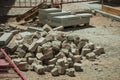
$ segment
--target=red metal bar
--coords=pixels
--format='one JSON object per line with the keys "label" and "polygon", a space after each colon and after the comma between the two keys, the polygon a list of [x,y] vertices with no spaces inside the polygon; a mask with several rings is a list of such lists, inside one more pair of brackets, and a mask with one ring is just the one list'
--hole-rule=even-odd
{"label": "red metal bar", "polygon": [[0,50],[4,55],[8,61],[9,61],[12,66],[13,64],[13,66],[16,71],[20,76],[23,80],[27,80],[27,79],[19,69],[13,61],[1,47]]}

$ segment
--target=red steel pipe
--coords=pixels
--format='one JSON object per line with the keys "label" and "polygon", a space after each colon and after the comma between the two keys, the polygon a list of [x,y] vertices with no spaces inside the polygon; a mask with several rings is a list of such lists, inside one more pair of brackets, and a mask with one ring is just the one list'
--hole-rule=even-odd
{"label": "red steel pipe", "polygon": [[23,80],[27,80],[27,79],[19,69],[13,61],[1,47],[0,50],[4,55],[6,58],[14,68],[16,71],[20,76]]}

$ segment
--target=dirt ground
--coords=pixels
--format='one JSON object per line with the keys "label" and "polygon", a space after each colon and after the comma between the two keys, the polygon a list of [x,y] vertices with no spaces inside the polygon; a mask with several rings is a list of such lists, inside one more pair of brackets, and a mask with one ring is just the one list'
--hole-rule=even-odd
{"label": "dirt ground", "polygon": [[[92,61],[84,60],[84,62],[82,68],[83,68],[83,72],[76,72],[76,77],[70,77],[66,75],[58,76],[59,77],[54,77],[49,73],[44,74],[46,75],[38,75],[37,73],[29,71],[27,72],[23,72],[28,79],[29,80],[120,80],[120,22],[114,21],[113,21],[110,19],[100,16],[94,16],[91,20],[90,25],[92,26],[84,27],[86,26],[80,27],[75,27],[77,28],[70,27],[72,28],[67,28],[63,31],[65,32],[69,34],[69,33],[74,35],[78,35],[82,38],[86,38],[97,45],[103,46],[105,49],[105,51],[106,53],[97,58],[96,61],[90,62]],[[18,79],[6,79],[9,80],[20,80]],[[3,80],[4,79],[0,79],[1,80]]]}
{"label": "dirt ground", "polygon": [[[58,76],[59,77],[54,77],[49,73],[45,73],[45,75],[39,75],[36,73],[31,71],[25,72],[23,72],[28,79],[29,80],[120,80],[120,22],[114,21],[113,21],[110,19],[103,17],[99,15],[92,17],[91,19],[90,26],[86,27],[85,26],[77,27],[75,27],[67,28],[63,31],[69,34],[78,35],[82,38],[86,38],[90,40],[92,42],[96,44],[94,45],[99,45],[105,48],[105,51],[106,53],[97,58],[95,61],[91,61],[85,60],[83,58],[83,65],[82,63],[83,72],[78,72],[74,73],[77,75],[74,77],[70,77],[66,75]],[[20,80],[18,79],[12,79],[15,80]]]}

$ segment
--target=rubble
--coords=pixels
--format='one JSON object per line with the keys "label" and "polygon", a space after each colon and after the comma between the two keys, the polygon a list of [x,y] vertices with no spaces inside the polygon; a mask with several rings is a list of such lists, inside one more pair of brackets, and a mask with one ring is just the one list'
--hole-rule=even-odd
{"label": "rubble", "polygon": [[[37,28],[29,27],[26,32],[20,32],[18,33],[16,39],[15,37],[15,42],[13,41],[11,41],[6,47],[7,50],[13,54],[9,55],[12,57],[14,62],[17,64],[21,71],[22,70],[33,70],[37,73],[40,74],[44,74],[45,72],[49,72],[54,76],[64,75],[65,74],[71,77],[74,77],[75,75],[75,71],[82,71],[82,63],[83,63],[82,59],[84,58],[90,61],[96,59],[96,56],[100,56],[101,54],[105,52],[104,49],[105,48],[95,46],[95,44],[94,44],[87,39],[83,39],[76,35],[68,35],[63,32],[55,30],[60,30],[64,27],[60,26],[60,28],[56,28],[52,29],[48,24],[44,25],[42,30],[37,29]],[[37,32],[36,33],[36,28],[37,30]],[[14,35],[16,35],[15,33]],[[10,41],[10,39],[8,40]]]}

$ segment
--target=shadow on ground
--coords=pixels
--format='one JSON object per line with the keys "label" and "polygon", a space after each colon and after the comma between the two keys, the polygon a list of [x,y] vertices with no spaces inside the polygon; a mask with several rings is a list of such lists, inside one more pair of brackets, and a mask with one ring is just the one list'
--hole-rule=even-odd
{"label": "shadow on ground", "polygon": [[16,0],[0,0],[0,23],[2,23],[6,22],[8,17],[6,17],[6,16],[11,8],[10,6],[14,5],[15,1]]}
{"label": "shadow on ground", "polygon": [[74,31],[82,29],[91,28],[95,28],[95,26],[90,25],[88,26],[73,26],[65,27],[63,31],[65,32]]}

